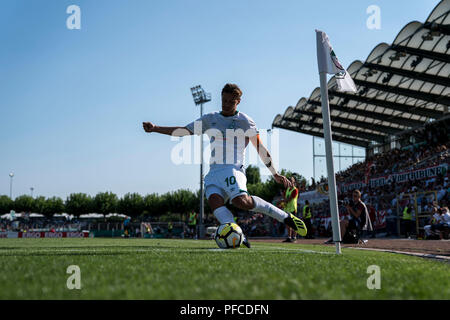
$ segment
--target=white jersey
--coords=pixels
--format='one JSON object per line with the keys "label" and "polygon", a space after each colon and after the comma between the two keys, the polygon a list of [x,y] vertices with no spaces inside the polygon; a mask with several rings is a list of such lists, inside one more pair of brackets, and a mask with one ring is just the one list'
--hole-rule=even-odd
{"label": "white jersey", "polygon": [[243,166],[245,159],[245,150],[249,142],[249,138],[259,134],[255,122],[248,116],[241,112],[237,111],[233,116],[225,116],[218,112],[214,112],[206,114],[200,118],[185,127],[195,135],[207,134],[210,139],[211,148],[210,171],[221,169],[227,166],[233,166],[239,168]]}
{"label": "white jersey", "polygon": [[450,213],[448,212],[446,212],[442,214],[441,217],[441,222],[443,223],[450,224]]}

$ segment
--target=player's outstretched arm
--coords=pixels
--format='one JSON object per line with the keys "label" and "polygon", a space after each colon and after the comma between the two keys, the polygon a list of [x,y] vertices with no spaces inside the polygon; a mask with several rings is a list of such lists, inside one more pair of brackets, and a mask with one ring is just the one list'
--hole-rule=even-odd
{"label": "player's outstretched arm", "polygon": [[280,184],[283,184],[285,188],[292,187],[292,184],[290,180],[283,176],[277,173],[277,172],[273,164],[272,158],[269,152],[265,146],[263,145],[261,140],[259,134],[258,135],[251,137],[250,136],[250,140],[257,151],[259,156],[268,169],[269,169],[273,176],[275,181]]}
{"label": "player's outstretched arm", "polygon": [[189,130],[184,127],[167,127],[157,126],[150,122],[143,122],[143,127],[145,131],[145,132],[149,133],[154,132],[162,134],[180,137],[183,136],[191,135],[193,134]]}

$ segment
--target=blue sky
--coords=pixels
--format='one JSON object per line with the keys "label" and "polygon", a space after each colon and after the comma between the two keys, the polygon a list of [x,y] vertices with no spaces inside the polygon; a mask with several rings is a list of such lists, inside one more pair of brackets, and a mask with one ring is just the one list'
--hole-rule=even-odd
{"label": "blue sky", "polygon": [[[2,0],[0,15],[0,149],[0,194],[9,194],[9,172],[15,172],[13,196],[30,193],[30,186],[35,188],[34,195],[65,197],[72,192],[85,192],[94,196],[97,192],[112,191],[121,196],[127,192],[162,193],[182,188],[198,189],[199,165],[173,165],[169,156],[175,143],[167,136],[146,133],[142,130],[141,121],[151,121],[159,125],[185,125],[198,117],[200,111],[193,102],[189,88],[200,83],[212,96],[212,101],[205,106],[205,113],[220,109],[220,90],[226,82],[238,83],[244,92],[239,109],[252,117],[260,128],[270,128],[274,117],[304,96],[308,96],[319,83],[317,69],[314,29],[318,28],[328,33],[336,53],[345,67],[355,60],[364,60],[379,42],[391,43],[404,25],[413,20],[424,21],[439,1],[391,1],[359,0],[339,1],[188,0],[95,0]],[[298,172],[308,178],[312,177],[312,137],[280,130],[280,167]],[[81,8],[81,30],[69,30],[66,26],[66,8],[73,3]],[[368,30],[366,8],[377,4],[381,10],[381,30]]]}

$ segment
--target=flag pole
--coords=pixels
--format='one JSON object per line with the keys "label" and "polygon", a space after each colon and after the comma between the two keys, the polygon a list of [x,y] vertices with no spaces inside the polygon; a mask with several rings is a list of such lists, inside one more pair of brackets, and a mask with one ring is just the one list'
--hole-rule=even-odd
{"label": "flag pole", "polygon": [[327,85],[327,73],[324,71],[319,72],[320,78],[321,103],[325,146],[329,188],[328,192],[329,196],[331,213],[332,222],[333,240],[336,246],[336,253],[341,255],[341,248],[340,244],[341,238],[338,210],[337,201],[336,184],[334,170],[333,155],[332,150],[331,127],[329,111],[328,86]]}
{"label": "flag pole", "polygon": [[328,179],[330,205],[332,221],[333,239],[336,245],[336,253],[341,255],[341,249],[340,245],[341,237],[337,199],[337,194],[333,160],[331,127],[328,95],[327,74],[334,74],[338,91],[347,91],[356,93],[357,89],[355,84],[351,77],[340,63],[333,50],[326,33],[316,29],[317,57],[320,80],[321,102],[326,155]]}

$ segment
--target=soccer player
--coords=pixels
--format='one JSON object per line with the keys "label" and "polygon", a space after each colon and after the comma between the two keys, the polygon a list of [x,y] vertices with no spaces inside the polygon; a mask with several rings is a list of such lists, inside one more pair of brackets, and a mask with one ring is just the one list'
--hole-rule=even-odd
{"label": "soccer player", "polygon": [[[274,167],[272,159],[268,151],[261,141],[254,121],[247,115],[236,109],[241,100],[242,92],[236,84],[226,84],[222,91],[222,111],[209,113],[183,127],[164,127],[155,125],[150,122],[143,122],[143,129],[148,133],[155,132],[168,135],[181,136],[206,134],[210,137],[211,149],[210,170],[205,179],[205,194],[214,215],[221,224],[234,222],[233,214],[225,205],[228,201],[238,208],[243,210],[263,213],[285,224],[302,236],[306,236],[307,230],[303,221],[295,216],[280,209],[268,202],[256,196],[250,196],[247,191],[244,164],[244,152],[250,140],[263,162],[271,172],[275,181],[287,188],[293,185],[286,177],[279,174]],[[249,241],[245,238],[244,245],[250,247]]]}

